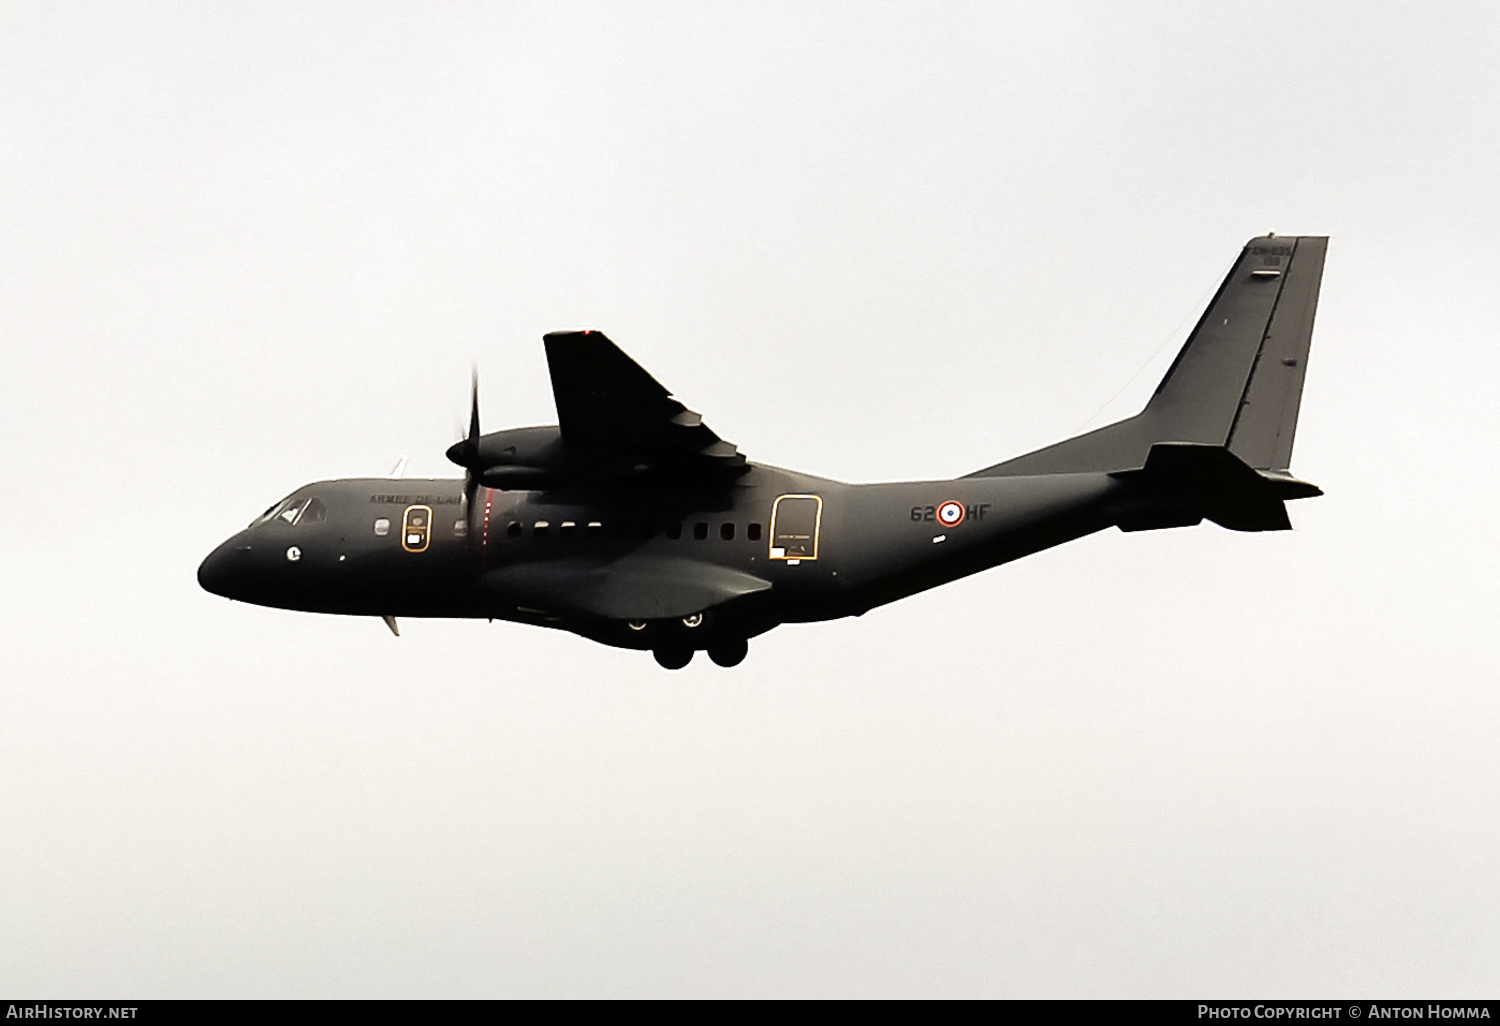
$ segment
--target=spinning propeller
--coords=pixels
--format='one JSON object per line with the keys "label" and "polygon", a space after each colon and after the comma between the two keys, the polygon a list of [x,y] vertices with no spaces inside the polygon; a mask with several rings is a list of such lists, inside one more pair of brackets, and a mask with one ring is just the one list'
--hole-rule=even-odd
{"label": "spinning propeller", "polygon": [[472,369],[471,388],[471,409],[467,435],[448,449],[446,455],[449,460],[465,469],[463,495],[468,527],[467,536],[469,547],[473,550],[480,542],[476,541],[476,523],[475,500],[479,483],[479,443],[481,435],[478,390],[478,371],[476,366]]}

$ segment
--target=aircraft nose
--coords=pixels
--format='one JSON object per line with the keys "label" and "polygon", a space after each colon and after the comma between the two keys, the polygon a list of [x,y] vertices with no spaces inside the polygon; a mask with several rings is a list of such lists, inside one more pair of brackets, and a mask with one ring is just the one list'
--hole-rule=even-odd
{"label": "aircraft nose", "polygon": [[201,587],[214,594],[230,598],[237,598],[246,573],[250,568],[250,558],[253,551],[251,544],[242,533],[230,539],[216,548],[200,565],[197,576]]}

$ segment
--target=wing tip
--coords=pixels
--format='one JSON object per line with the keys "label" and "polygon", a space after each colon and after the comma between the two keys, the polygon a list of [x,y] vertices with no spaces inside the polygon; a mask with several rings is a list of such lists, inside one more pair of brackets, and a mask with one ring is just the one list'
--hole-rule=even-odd
{"label": "wing tip", "polygon": [[581,340],[586,338],[596,340],[611,341],[599,329],[573,329],[571,330],[561,330],[544,333],[543,341],[548,344]]}

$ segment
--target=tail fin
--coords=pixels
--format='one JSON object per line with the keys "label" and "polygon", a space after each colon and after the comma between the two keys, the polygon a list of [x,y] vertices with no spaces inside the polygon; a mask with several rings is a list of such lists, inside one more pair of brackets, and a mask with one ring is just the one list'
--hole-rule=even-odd
{"label": "tail fin", "polygon": [[1225,448],[1243,465],[1256,470],[1288,471],[1327,242],[1326,236],[1265,237],[1250,240],[1144,410],[1134,417],[967,475],[977,477],[1080,472],[1119,472],[1143,469],[1155,443],[1174,442]]}

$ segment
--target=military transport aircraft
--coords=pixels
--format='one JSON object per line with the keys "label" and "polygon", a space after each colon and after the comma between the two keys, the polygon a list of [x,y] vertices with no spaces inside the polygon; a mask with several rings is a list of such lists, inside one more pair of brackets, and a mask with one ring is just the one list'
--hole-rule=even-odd
{"label": "military transport aircraft", "polygon": [[721,667],[739,664],[751,638],[781,624],[845,617],[1112,526],[1132,531],[1195,525],[1206,519],[1240,532],[1290,529],[1284,500],[1322,494],[1288,470],[1327,239],[1270,235],[1249,241],[1141,414],[953,480],[852,485],[750,462],[597,330],[553,333],[544,338],[559,425],[480,433],[476,375],[468,434],[446,453],[466,474],[455,480],[345,479],[309,484],[276,504],[208,556],[197,573],[204,589],[245,602],[304,611],[379,616],[397,633],[397,616],[497,618],[568,630],[607,645],[651,651],[663,668],[680,669],[701,649]]}

